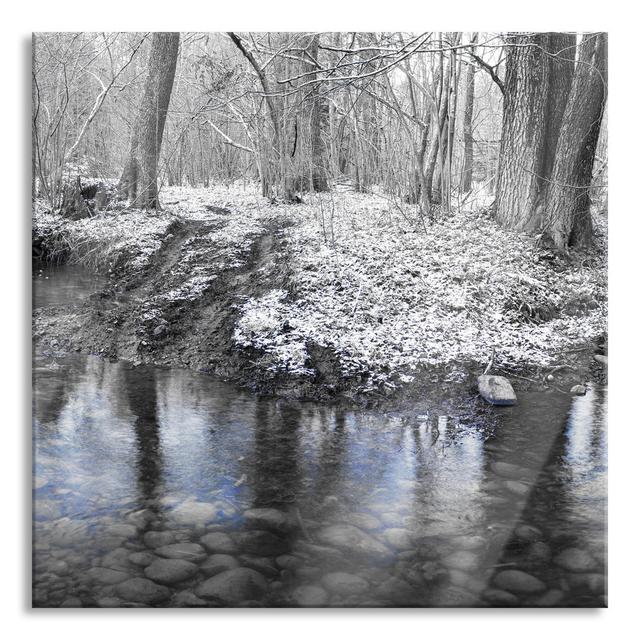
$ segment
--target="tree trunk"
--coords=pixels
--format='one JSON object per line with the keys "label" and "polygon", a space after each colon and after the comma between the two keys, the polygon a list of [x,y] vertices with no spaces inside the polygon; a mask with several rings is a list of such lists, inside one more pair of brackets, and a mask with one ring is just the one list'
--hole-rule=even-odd
{"label": "tree trunk", "polygon": [[[310,98],[311,102],[311,152],[312,174],[312,187],[314,191],[328,191],[326,155],[322,135],[323,130],[326,130],[328,121],[328,106],[325,99],[320,94],[320,84],[313,84],[311,90]],[[308,54],[317,62],[319,47],[319,35],[315,34],[312,38]],[[310,81],[315,80],[318,76],[314,73],[308,77]]]}
{"label": "tree trunk", "polygon": [[546,230],[558,248],[565,249],[569,246],[586,246],[591,242],[592,228],[589,192],[596,149],[607,96],[607,35],[603,33],[585,35],[580,45],[579,60],[559,134],[556,155],[546,201]]}
{"label": "tree trunk", "polygon": [[118,190],[121,196],[127,198],[132,206],[148,209],[159,208],[157,179],[158,165],[165,123],[174,80],[179,44],[179,33],[153,33],[147,77],[143,96],[134,128],[129,156],[118,186]]}
{"label": "tree trunk", "polygon": [[[461,179],[461,189],[462,193],[466,193],[470,191],[472,187],[473,175],[473,130],[472,126],[473,122],[475,79],[475,66],[471,64],[467,63],[466,67],[465,88],[465,108],[463,122],[463,132],[464,148],[463,163]],[[471,43],[475,43],[478,35],[474,34]],[[473,46],[470,52],[474,52]]]}
{"label": "tree trunk", "polygon": [[543,222],[543,206],[556,152],[557,139],[574,73],[575,36],[562,33],[539,33],[513,35],[507,52],[502,135],[497,186],[496,215],[499,222],[509,228],[530,231],[537,230]]}
{"label": "tree trunk", "polygon": [[502,134],[497,186],[496,211],[497,220],[504,226],[518,230],[533,230],[537,223],[535,212],[539,193],[539,181],[542,171],[545,153],[545,119],[549,88],[549,66],[545,50],[548,38],[546,34],[515,35],[507,52]]}

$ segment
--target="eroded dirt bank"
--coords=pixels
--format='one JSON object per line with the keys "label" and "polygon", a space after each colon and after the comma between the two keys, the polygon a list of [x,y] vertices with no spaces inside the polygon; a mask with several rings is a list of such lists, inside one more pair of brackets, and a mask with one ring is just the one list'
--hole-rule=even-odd
{"label": "eroded dirt bank", "polygon": [[[603,380],[604,368],[592,356],[604,348],[598,327],[603,313],[588,302],[587,287],[601,297],[598,271],[581,256],[582,263],[546,264],[544,255],[527,239],[512,234],[503,236],[521,251],[520,256],[509,246],[503,250],[514,258],[508,270],[496,271],[486,247],[479,247],[480,255],[466,256],[455,228],[451,220],[429,232],[441,244],[425,255],[430,238],[403,230],[390,232],[386,220],[382,232],[390,235],[373,244],[379,217],[371,197],[362,210],[332,219],[329,239],[324,214],[320,221],[312,208],[272,206],[250,198],[228,203],[203,192],[196,197],[189,191],[189,201],[152,217],[139,212],[113,212],[73,224],[49,214],[35,218],[33,240],[40,260],[76,262],[105,276],[107,285],[83,303],[42,308],[34,312],[34,338],[54,352],[80,351],[141,364],[182,367],[210,373],[266,394],[317,400],[344,398],[366,403],[388,402],[454,387],[475,393],[475,379],[495,352],[493,372],[511,374],[516,389],[535,385],[568,391],[573,384]],[[480,314],[493,319],[497,309],[504,313],[498,336],[505,336],[502,354],[481,332],[495,330]],[[470,263],[443,266],[447,250]],[[459,352],[438,362],[438,350],[447,347],[449,341]],[[547,335],[560,337],[544,352]],[[524,360],[517,362],[505,354],[521,352]],[[557,313],[565,301],[570,313]],[[415,327],[414,316],[427,322]],[[474,243],[487,232],[481,228]]]}

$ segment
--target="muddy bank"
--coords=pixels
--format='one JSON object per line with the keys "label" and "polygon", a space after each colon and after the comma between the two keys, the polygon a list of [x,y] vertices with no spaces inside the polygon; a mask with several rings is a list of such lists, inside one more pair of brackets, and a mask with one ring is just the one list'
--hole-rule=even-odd
{"label": "muddy bank", "polygon": [[[285,232],[289,222],[281,218],[253,227],[244,242],[230,246],[225,232],[228,222],[228,211],[220,208],[211,219],[195,220],[169,216],[156,218],[155,245],[141,268],[140,259],[125,247],[110,252],[109,259],[93,266],[105,277],[105,287],[81,303],[52,306],[34,310],[33,338],[54,352],[79,351],[134,363],[187,368],[215,375],[263,394],[314,400],[345,399],[370,404],[428,395],[436,390],[442,396],[450,386],[459,392],[461,383],[467,386],[470,395],[475,394],[475,377],[483,368],[483,363],[465,362],[466,379],[460,380],[458,364],[454,380],[451,366],[423,368],[413,373],[411,382],[394,389],[367,389],[367,375],[346,376],[338,355],[330,348],[307,342],[306,368],[313,374],[300,375],[279,371],[273,366],[271,353],[250,346],[242,347],[234,337],[241,308],[247,300],[258,299],[273,290],[294,291],[289,246]],[[565,368],[554,370],[550,380],[542,369],[494,370],[512,375],[516,389],[544,386],[568,390],[573,384],[595,379],[602,382],[603,369],[591,360],[598,344],[582,346],[562,356]],[[34,242],[41,255],[55,261],[75,260],[86,263],[87,255],[70,249],[61,252],[59,237],[52,233],[36,235]]]}

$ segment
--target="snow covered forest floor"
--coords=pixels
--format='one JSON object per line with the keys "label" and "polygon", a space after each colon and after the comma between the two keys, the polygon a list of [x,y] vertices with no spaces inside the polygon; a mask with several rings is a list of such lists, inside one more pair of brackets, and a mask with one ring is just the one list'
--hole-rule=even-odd
{"label": "snow covered forest floor", "polygon": [[55,245],[69,259],[106,274],[119,270],[142,271],[159,251],[176,220],[216,223],[209,235],[217,253],[205,257],[217,263],[216,272],[192,261],[191,270],[176,296],[196,298],[215,282],[219,270],[240,268],[257,238],[271,232],[280,238],[280,251],[267,258],[287,265],[286,287],[275,285],[265,278],[252,296],[235,296],[236,314],[233,338],[236,348],[264,354],[259,363],[265,375],[311,378],[317,373],[310,349],[313,344],[334,352],[342,376],[353,381],[360,393],[392,390],[410,383],[418,373],[437,368],[448,382],[463,381],[470,368],[488,363],[495,351],[494,364],[504,370],[523,371],[533,367],[550,367],[563,361],[562,352],[594,341],[607,331],[606,252],[606,220],[595,220],[595,247],[589,252],[563,257],[537,244],[535,237],[504,230],[492,221],[488,211],[473,207],[439,215],[433,224],[420,218],[417,208],[382,195],[357,193],[345,186],[325,194],[306,194],[302,204],[275,204],[239,184],[201,189],[172,187],[163,189],[164,211],[151,215],[138,211],[114,211],[71,222],[37,207],[34,216],[34,236],[55,238]]}

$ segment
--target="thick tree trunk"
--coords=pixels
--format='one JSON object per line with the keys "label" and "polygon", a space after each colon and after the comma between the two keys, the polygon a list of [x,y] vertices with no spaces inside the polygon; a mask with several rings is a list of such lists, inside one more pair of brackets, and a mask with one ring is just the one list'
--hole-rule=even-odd
{"label": "thick tree trunk", "polygon": [[129,156],[119,183],[118,190],[121,197],[127,198],[132,206],[148,209],[159,208],[157,178],[158,165],[165,123],[174,80],[179,44],[179,33],[153,33],[147,78],[143,96],[134,128]]}
{"label": "thick tree trunk", "polygon": [[558,248],[565,249],[569,246],[586,246],[591,242],[592,226],[590,211],[589,187],[591,183],[594,158],[607,96],[607,35],[603,33],[585,35],[580,45],[578,64],[559,134],[556,155],[546,200],[546,230]]}
{"label": "thick tree trunk", "polygon": [[514,35],[507,50],[502,135],[497,185],[496,212],[497,220],[504,226],[519,230],[532,230],[537,226],[536,211],[539,192],[539,182],[544,162],[545,150],[545,120],[549,86],[549,64],[545,51],[548,39],[546,34]]}
{"label": "thick tree trunk", "polygon": [[544,199],[551,175],[557,144],[557,139],[574,73],[575,36],[562,33],[538,33],[534,34],[518,34],[511,37],[507,52],[502,135],[496,196],[496,217],[501,224],[513,229],[531,231],[537,230],[542,225]]}

